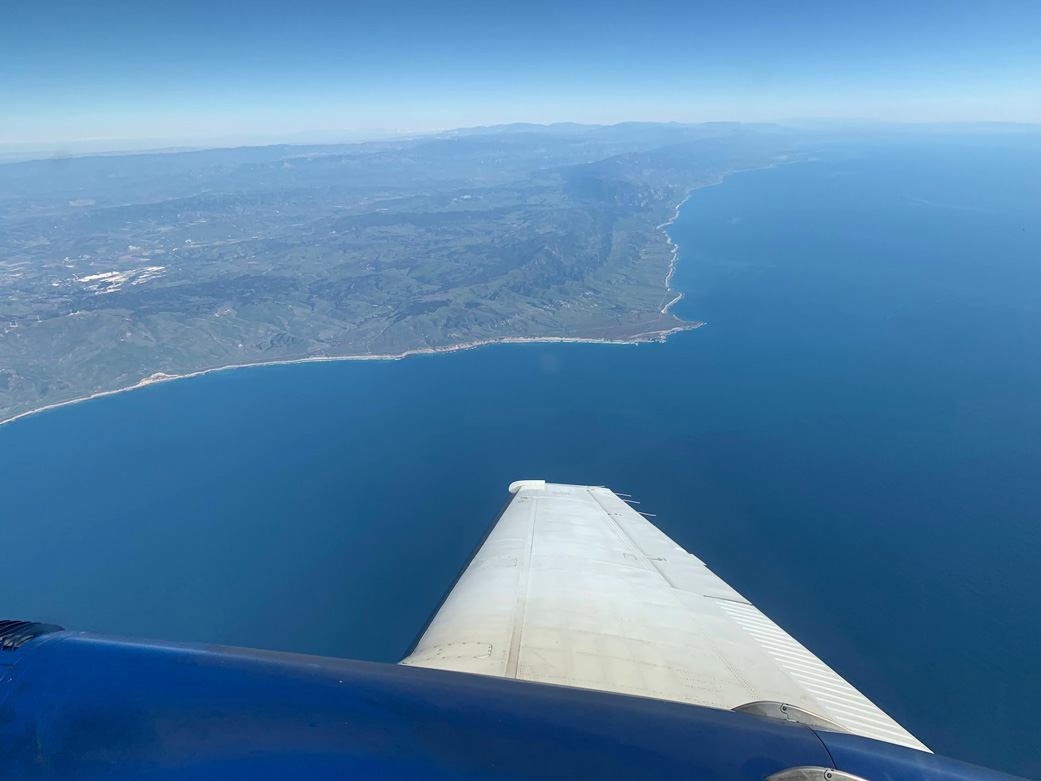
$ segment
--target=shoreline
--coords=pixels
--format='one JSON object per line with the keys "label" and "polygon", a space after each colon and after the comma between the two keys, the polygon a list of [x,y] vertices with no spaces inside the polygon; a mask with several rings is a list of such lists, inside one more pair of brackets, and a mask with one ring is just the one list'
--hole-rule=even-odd
{"label": "shoreline", "polygon": [[664,342],[669,334],[695,329],[704,324],[699,322],[682,322],[675,327],[653,333],[646,338],[610,339],[587,337],[507,337],[483,340],[442,347],[419,348],[395,354],[328,356],[310,356],[299,358],[256,362],[213,367],[182,374],[169,374],[157,372],[135,384],[120,388],[98,392],[85,396],[54,403],[22,412],[0,421],[0,427],[35,414],[100,398],[128,392],[158,384],[232,370],[271,366],[282,366],[295,364],[352,361],[392,361],[420,355],[432,355],[467,351],[500,344],[565,343],[636,345],[652,342]]}
{"label": "shoreline", "polygon": [[[546,343],[572,343],[637,345],[650,342],[664,342],[669,335],[680,331],[693,330],[703,326],[705,322],[680,320],[679,324],[669,329],[656,332],[647,338],[609,339],[586,337],[508,337],[481,340],[443,347],[413,349],[397,354],[329,356],[309,356],[300,358],[236,364],[208,368],[182,374],[169,374],[157,372],[132,385],[50,404],[22,412],[8,418],[0,419],[0,427],[39,413],[95,399],[132,391],[160,383],[206,375],[218,372],[257,367],[340,361],[375,361],[398,360],[417,355],[430,355],[459,352],[499,344]],[[676,206],[672,218],[654,229],[663,231],[671,248],[671,255],[665,279],[665,299],[675,292],[675,296],[664,303],[659,313],[668,314],[671,307],[683,298],[685,294],[672,290],[670,284],[676,267],[679,247],[665,229],[677,220],[681,209],[696,190],[720,184],[730,175],[747,171],[772,168],[784,161],[774,161],[768,165],[722,172],[716,180],[689,188],[683,198]]]}
{"label": "shoreline", "polygon": [[[682,206],[689,200],[695,190],[721,183],[727,174],[722,174],[718,182],[688,189],[684,197],[676,206],[672,218],[655,228],[662,231],[666,237],[667,243],[671,248],[670,262],[664,282],[666,289],[666,299],[672,291],[671,280],[674,273],[678,255],[678,246],[673,240],[666,228],[678,219]],[[669,309],[685,295],[681,292],[676,292],[675,297],[665,303],[660,312],[667,315]]]}
{"label": "shoreline", "polygon": [[[716,186],[723,183],[728,176],[744,172],[771,169],[785,163],[800,162],[800,159],[783,159],[773,161],[767,165],[726,171],[718,175],[717,180],[689,188],[684,198],[677,204],[672,218],[656,227],[656,230],[662,230],[666,236],[667,242],[672,248],[670,262],[665,280],[666,298],[671,291],[671,280],[674,273],[678,256],[678,246],[666,229],[678,219],[681,209],[691,197],[695,190]],[[667,314],[669,309],[684,297],[683,292],[678,292],[672,300],[668,301],[660,311],[663,314]],[[699,325],[705,325],[702,321]]]}

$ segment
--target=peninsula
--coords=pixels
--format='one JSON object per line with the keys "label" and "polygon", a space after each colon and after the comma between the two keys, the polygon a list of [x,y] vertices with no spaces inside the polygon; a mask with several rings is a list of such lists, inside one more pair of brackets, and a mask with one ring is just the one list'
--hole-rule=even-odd
{"label": "peninsula", "polygon": [[389,358],[516,341],[648,342],[699,324],[682,321],[668,310],[679,296],[668,286],[676,251],[663,230],[690,189],[717,182],[729,171],[768,165],[791,154],[794,138],[776,128],[735,125],[510,126],[464,130],[412,139],[337,146],[280,146],[32,161],[0,165],[0,424],[43,409],[170,379],[239,366],[302,361]]}

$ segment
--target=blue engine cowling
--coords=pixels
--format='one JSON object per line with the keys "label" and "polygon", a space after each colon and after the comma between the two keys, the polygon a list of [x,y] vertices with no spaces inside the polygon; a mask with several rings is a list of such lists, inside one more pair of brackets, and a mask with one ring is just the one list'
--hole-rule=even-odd
{"label": "blue engine cowling", "polygon": [[418,668],[220,647],[111,638],[33,624],[37,629],[20,628],[19,641],[0,648],[0,777],[6,781],[25,779],[336,779],[362,776],[450,778],[624,778],[657,777],[759,781],[786,768],[805,766],[840,769],[872,781],[1010,778],[981,768],[855,736],[822,732],[757,716],[650,699]]}

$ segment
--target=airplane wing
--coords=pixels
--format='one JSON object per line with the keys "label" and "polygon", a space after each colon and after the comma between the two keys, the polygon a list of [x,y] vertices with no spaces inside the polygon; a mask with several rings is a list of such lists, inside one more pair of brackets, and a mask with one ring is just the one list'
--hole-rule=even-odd
{"label": "airplane wing", "polygon": [[705,563],[679,546],[611,490],[601,487],[552,484],[531,480],[510,485],[513,496],[413,648],[400,664],[577,687],[756,713],[929,751],[923,744],[706,567]]}

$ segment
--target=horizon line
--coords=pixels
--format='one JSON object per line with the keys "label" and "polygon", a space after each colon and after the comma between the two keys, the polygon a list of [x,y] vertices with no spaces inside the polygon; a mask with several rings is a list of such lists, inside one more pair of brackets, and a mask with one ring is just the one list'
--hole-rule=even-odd
{"label": "horizon line", "polygon": [[[811,131],[814,127],[796,126],[803,124],[830,124],[851,129],[858,126],[954,129],[975,126],[989,126],[1041,131],[1041,122],[981,119],[973,120],[889,120],[866,117],[855,118],[819,116],[805,116],[768,121],[712,120],[689,122],[677,120],[626,120],[608,123],[578,122],[565,120],[550,122],[508,122],[424,129],[352,128],[293,131],[283,134],[275,134],[270,138],[249,140],[246,133],[237,141],[235,135],[209,137],[189,136],[182,139],[155,137],[128,137],[106,136],[46,141],[0,140],[0,165],[49,159],[75,159],[91,157],[165,154],[285,146],[349,146],[398,139],[403,140],[475,130],[491,130],[520,127],[549,129],[560,126],[588,128],[608,128],[629,125],[673,125],[691,127],[716,124],[789,127],[793,129]],[[131,145],[123,148],[118,146],[93,150],[61,150],[62,146],[121,144]],[[359,135],[356,140],[319,140],[323,136],[352,135]],[[309,135],[315,140],[299,140]]]}

